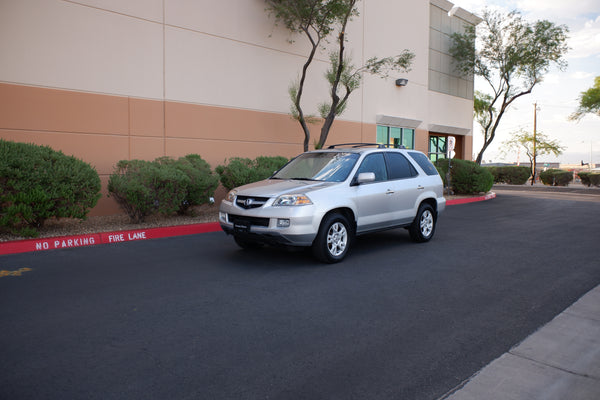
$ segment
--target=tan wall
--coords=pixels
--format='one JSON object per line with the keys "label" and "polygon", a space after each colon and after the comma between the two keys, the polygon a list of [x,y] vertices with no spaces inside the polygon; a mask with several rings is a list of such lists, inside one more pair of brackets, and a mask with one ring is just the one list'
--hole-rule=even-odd
{"label": "tan wall", "polygon": [[[118,161],[124,159],[140,159],[151,160],[161,156],[178,157],[193,153],[201,155],[214,168],[234,156],[254,158],[261,155],[292,157],[302,152],[303,134],[298,123],[285,114],[263,112],[176,102],[140,99],[0,83],[0,139],[46,145],[82,159],[95,167],[103,182],[103,196],[90,215],[98,215],[120,213],[119,207],[107,196],[106,184]],[[326,143],[376,142],[376,125],[337,119]],[[426,153],[428,149],[428,131],[416,129],[415,148]],[[467,159],[471,152],[473,138],[467,135],[461,143]],[[311,125],[311,147],[320,132],[320,125]]]}
{"label": "tan wall", "polygon": [[[227,158],[239,156],[253,158],[262,155],[280,155],[291,158],[302,151],[303,134],[297,122],[292,120],[289,115],[173,102],[166,102],[33,87],[0,83],[0,139],[46,145],[82,159],[95,167],[103,183],[103,197],[91,215],[120,213],[115,203],[106,196],[106,183],[117,162],[123,159],[143,159],[150,160],[163,155],[177,157],[192,153],[199,154],[214,167],[225,162]],[[329,136],[328,143],[375,141],[376,125],[337,120]],[[320,126],[311,126],[313,137],[318,137]]]}

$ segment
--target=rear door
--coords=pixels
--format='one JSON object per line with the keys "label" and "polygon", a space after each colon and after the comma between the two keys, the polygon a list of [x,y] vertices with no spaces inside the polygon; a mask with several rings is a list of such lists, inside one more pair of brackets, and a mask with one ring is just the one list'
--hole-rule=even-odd
{"label": "rear door", "polygon": [[386,152],[385,157],[388,172],[388,180],[387,185],[392,193],[388,194],[390,201],[390,209],[388,218],[396,225],[410,223],[414,218],[416,212],[417,200],[424,188],[420,183],[420,179],[418,179],[418,173],[409,160],[404,155],[399,152]]}

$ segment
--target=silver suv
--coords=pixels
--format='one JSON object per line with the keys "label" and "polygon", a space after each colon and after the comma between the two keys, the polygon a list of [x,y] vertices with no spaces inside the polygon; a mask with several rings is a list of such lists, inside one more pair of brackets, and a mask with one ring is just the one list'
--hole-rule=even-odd
{"label": "silver suv", "polygon": [[243,248],[251,248],[271,244],[312,247],[314,255],[321,261],[331,263],[341,261],[346,255],[355,236],[376,231],[402,227],[407,228],[412,239],[418,242],[428,242],[434,235],[437,217],[445,208],[446,201],[443,195],[443,183],[436,169],[423,153],[412,150],[389,148],[376,145],[352,144],[330,146],[329,149],[306,152],[293,159],[268,179],[232,189],[221,203],[219,219],[222,229],[233,236],[237,244]]}

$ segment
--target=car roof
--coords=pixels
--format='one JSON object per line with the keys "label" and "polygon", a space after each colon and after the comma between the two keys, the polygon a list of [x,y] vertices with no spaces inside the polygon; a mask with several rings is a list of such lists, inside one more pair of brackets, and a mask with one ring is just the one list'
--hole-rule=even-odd
{"label": "car roof", "polygon": [[361,153],[379,151],[383,150],[388,151],[393,151],[408,150],[403,146],[399,148],[387,146],[382,144],[364,143],[346,143],[340,144],[331,145],[324,149],[314,150],[314,152],[342,152]]}

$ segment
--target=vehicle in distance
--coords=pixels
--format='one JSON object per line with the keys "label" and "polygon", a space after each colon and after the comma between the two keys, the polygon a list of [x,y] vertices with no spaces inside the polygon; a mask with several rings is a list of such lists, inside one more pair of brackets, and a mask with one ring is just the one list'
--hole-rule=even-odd
{"label": "vehicle in distance", "polygon": [[327,150],[306,151],[293,159],[268,179],[232,189],[220,204],[219,221],[222,229],[233,236],[237,244],[243,248],[253,248],[267,244],[311,247],[314,254],[319,260],[329,263],[339,262],[346,256],[356,236],[377,231],[402,227],[407,228],[412,239],[418,242],[428,242],[435,233],[437,217],[445,208],[446,201],[443,195],[443,183],[436,169],[422,152],[375,145],[350,144],[330,146]]}

